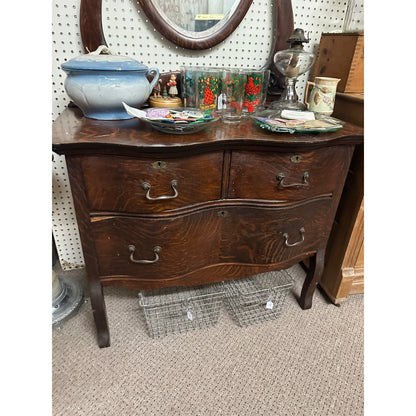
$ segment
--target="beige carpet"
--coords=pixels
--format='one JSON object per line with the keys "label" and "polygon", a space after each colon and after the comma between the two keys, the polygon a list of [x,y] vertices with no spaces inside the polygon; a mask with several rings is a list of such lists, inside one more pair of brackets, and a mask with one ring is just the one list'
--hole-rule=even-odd
{"label": "beige carpet", "polygon": [[[77,314],[64,323],[61,329],[53,331],[53,416],[60,416],[122,416],[136,415],[151,416],[212,416],[216,415],[239,416],[276,415],[286,416],[363,415],[363,310],[364,296],[358,295],[350,296],[347,302],[337,307],[328,302],[318,289],[315,295],[313,309],[301,311],[295,298],[300,292],[305,272],[297,265],[288,270],[296,282],[286,301],[282,316],[277,320],[242,328],[236,325],[224,307],[218,325],[212,328],[153,340],[148,336],[135,291],[122,288],[104,288],[110,328],[111,348],[98,349],[90,302],[83,304]],[[66,272],[66,274],[80,279],[80,272]]]}

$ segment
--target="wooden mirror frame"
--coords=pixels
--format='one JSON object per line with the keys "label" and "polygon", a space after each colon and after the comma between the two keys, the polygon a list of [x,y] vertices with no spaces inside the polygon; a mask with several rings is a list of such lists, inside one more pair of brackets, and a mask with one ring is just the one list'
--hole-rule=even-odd
{"label": "wooden mirror frame", "polygon": [[[283,77],[276,68],[273,61],[274,54],[279,50],[283,50],[288,48],[287,40],[293,31],[294,27],[292,4],[290,0],[276,0],[275,21],[275,26],[273,32],[275,45],[263,69],[271,69],[271,75],[269,87],[269,95],[279,95],[283,89]],[[81,0],[80,9],[80,29],[82,41],[85,52],[95,51],[101,45],[107,45],[103,31],[102,22],[102,0]],[[198,39],[193,42],[201,45],[193,49],[205,50],[205,44],[202,39]],[[240,20],[241,21],[253,1],[251,0],[244,3],[247,8]],[[143,0],[138,0],[143,8],[143,3],[149,3]],[[225,35],[224,40],[232,31]],[[234,30],[238,24],[234,26]],[[149,7],[148,4],[144,7]]]}
{"label": "wooden mirror frame", "polygon": [[253,1],[254,0],[240,0],[239,5],[229,19],[219,30],[202,37],[191,37],[184,34],[168,24],[152,1],[146,0],[138,0],[144,12],[154,26],[164,37],[177,45],[187,49],[202,50],[210,48],[225,40],[238,26],[246,14]]}

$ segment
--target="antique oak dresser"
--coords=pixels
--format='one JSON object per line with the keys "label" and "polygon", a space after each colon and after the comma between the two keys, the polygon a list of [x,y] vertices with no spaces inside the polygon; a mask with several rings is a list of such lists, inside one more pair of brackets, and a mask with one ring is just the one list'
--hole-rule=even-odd
{"label": "antique oak dresser", "polygon": [[233,126],[219,122],[200,133],[187,135],[170,135],[157,132],[137,119],[118,121],[101,121],[85,118],[78,108],[67,108],[53,124],[53,152],[65,155],[86,267],[90,297],[100,347],[110,346],[110,341],[103,290],[103,285],[119,285],[138,290],[171,286],[188,286],[244,277],[255,274],[289,267],[310,257],[308,272],[299,299],[302,309],[311,308],[314,291],[323,272],[326,246],[355,146],[363,142],[363,129],[348,123],[338,132],[315,134],[275,134],[262,130],[249,119]]}

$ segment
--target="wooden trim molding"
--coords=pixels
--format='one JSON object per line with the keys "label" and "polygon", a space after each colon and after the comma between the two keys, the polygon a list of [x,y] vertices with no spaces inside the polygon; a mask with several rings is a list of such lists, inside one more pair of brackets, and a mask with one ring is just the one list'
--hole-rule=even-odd
{"label": "wooden trim molding", "polygon": [[[160,15],[150,1],[138,0],[141,6],[157,30],[167,38],[185,48],[201,50],[209,48],[215,45],[225,39],[233,32],[244,17],[252,3],[252,0],[244,0],[244,2],[237,10],[231,18],[229,24],[226,25],[218,32],[205,38],[195,39],[188,38],[166,25],[161,25]],[[104,34],[102,24],[102,0],[81,0],[80,9],[80,26],[81,36],[85,52],[96,50],[101,45],[107,45]],[[279,50],[286,49],[287,45],[286,41],[293,30],[293,13],[291,0],[276,0],[275,21],[275,25],[273,34],[275,45],[266,65],[271,68],[274,67],[273,60],[274,54]]]}
{"label": "wooden trim molding", "polygon": [[210,33],[206,36],[198,38],[185,35],[167,23],[165,19],[152,1],[146,0],[138,0],[141,7],[146,15],[158,31],[169,40],[177,45],[187,49],[202,50],[207,49],[216,45],[226,39],[238,26],[246,14],[251,5],[253,0],[241,0],[239,5],[231,16],[227,23],[225,24],[217,31]]}
{"label": "wooden trim molding", "polygon": [[102,22],[102,0],[81,0],[80,7],[80,29],[83,46],[86,53],[96,50],[101,45],[107,45],[103,31]]}

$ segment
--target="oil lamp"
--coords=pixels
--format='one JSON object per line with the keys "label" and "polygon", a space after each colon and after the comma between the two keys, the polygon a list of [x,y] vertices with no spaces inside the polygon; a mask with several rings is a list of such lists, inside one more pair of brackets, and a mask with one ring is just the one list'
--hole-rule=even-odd
{"label": "oil lamp", "polygon": [[308,71],[314,63],[315,59],[315,54],[305,51],[303,44],[309,42],[304,33],[303,29],[296,28],[286,42],[290,43],[290,49],[277,52],[274,56],[274,62],[276,67],[285,77],[285,86],[280,99],[271,103],[270,108],[275,109],[306,110],[306,105],[299,101],[295,86],[299,77]]}

